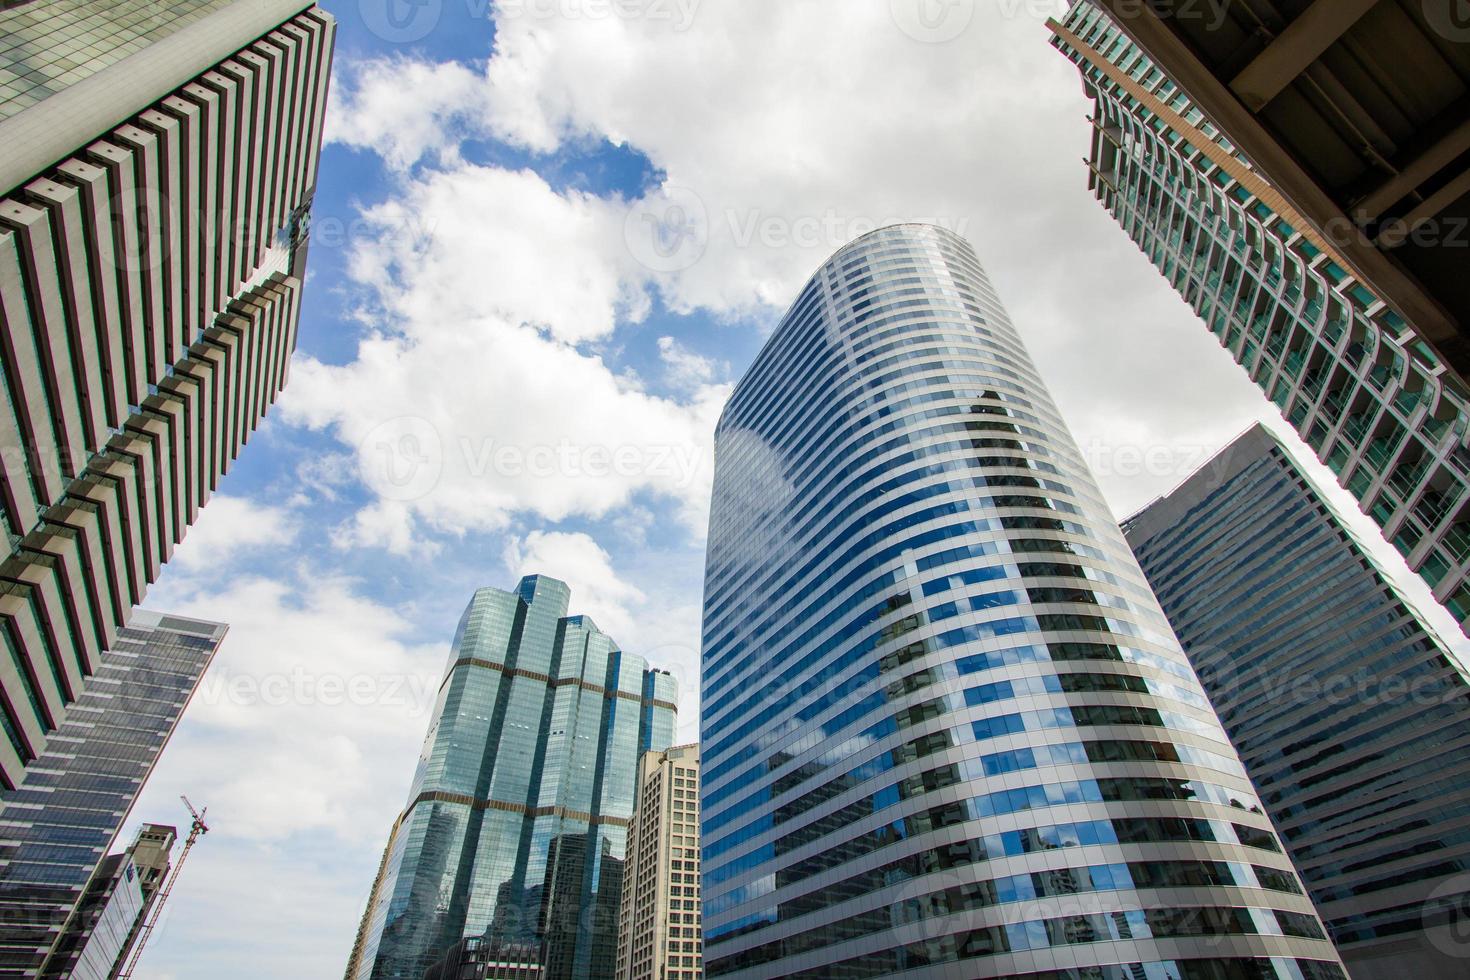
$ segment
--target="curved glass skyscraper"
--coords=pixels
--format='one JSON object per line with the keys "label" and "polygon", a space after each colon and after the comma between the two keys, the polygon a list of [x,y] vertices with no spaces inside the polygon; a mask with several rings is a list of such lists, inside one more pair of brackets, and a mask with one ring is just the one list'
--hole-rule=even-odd
{"label": "curved glass skyscraper", "polygon": [[708,977],[1030,977],[1123,980],[1343,977],[1339,962],[1216,718],[1056,409],[967,242],[940,228],[908,225],[882,229],[843,248],[810,279],[734,393],[719,424],[705,596],[702,713],[705,964]]}

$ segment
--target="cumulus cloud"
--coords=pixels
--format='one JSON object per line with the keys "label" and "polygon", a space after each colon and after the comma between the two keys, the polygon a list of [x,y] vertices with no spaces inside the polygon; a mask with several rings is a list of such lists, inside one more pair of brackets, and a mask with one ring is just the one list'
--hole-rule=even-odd
{"label": "cumulus cloud", "polygon": [[192,569],[218,566],[251,549],[280,548],[291,543],[296,537],[298,529],[296,520],[288,508],[262,504],[243,497],[215,494],[201,511],[199,518],[189,529],[182,543],[176,548],[172,561],[182,567]]}
{"label": "cumulus cloud", "polygon": [[459,330],[461,322],[489,317],[542,329],[553,339],[573,344],[608,336],[620,316],[636,322],[649,308],[623,244],[624,208],[616,202],[572,189],[559,193],[533,171],[460,164],[406,181],[397,196],[365,210],[366,233],[351,255],[351,275],[376,300],[387,323],[410,332]]}
{"label": "cumulus cloud", "polygon": [[324,140],[379,154],[394,170],[406,170],[425,158],[449,164],[459,159],[459,137],[482,128],[486,94],[480,70],[455,62],[430,62],[398,56],[344,63],[338,72],[328,110]]}
{"label": "cumulus cloud", "polygon": [[[193,776],[199,791],[232,815],[223,834],[271,840],[319,828],[356,840],[375,837],[382,828],[364,828],[357,813],[362,806],[382,814],[385,787],[405,783],[409,774],[376,765],[380,751],[408,760],[422,735],[444,658],[445,644],[413,644],[410,622],[398,611],[362,596],[348,579],[300,570],[273,578],[243,577],[225,591],[190,576],[168,578],[150,597],[149,607],[229,624],[229,632],[169,752],[175,769],[197,767]],[[214,750],[237,739],[253,744],[252,765],[220,766]],[[273,779],[271,793],[260,792]]]}
{"label": "cumulus cloud", "polygon": [[141,821],[186,824],[179,794],[209,808],[211,832],[192,854],[151,961],[192,977],[224,975],[222,956],[249,963],[256,976],[339,976],[388,828],[404,801],[446,656],[447,642],[419,644],[404,612],[365,597],[353,582],[314,570],[288,568],[274,578],[233,576],[231,589],[174,566],[150,596],[150,608],[230,624],[226,639],[130,818],[124,844]]}
{"label": "cumulus cloud", "polygon": [[710,382],[715,376],[716,366],[713,360],[691,350],[672,337],[665,336],[658,339],[659,355],[664,364],[669,383],[677,389],[697,388]]}
{"label": "cumulus cloud", "polygon": [[[402,195],[366,212],[377,233],[357,243],[350,273],[368,296],[378,328],[361,341],[354,360],[338,366],[299,356],[281,408],[285,419],[329,430],[354,450],[361,476],[380,501],[354,516],[338,533],[342,545],[381,545],[399,553],[428,548],[418,526],[449,533],[501,528],[518,511],[557,521],[572,515],[603,516],[643,490],[673,500],[692,528],[702,527],[710,477],[712,427],[727,388],[700,382],[677,400],[650,394],[580,344],[610,335],[620,317],[637,320],[647,309],[647,298],[619,268],[632,262],[623,248],[620,213],[611,203],[576,191],[557,193],[534,173],[465,165],[407,180]],[[416,220],[433,227],[427,235],[397,233]]]}
{"label": "cumulus cloud", "polygon": [[[687,19],[670,6],[662,16],[561,16],[560,5],[497,4],[495,48],[477,71],[476,93],[440,124],[451,139],[469,133],[547,155],[602,139],[646,154],[659,179],[636,199],[567,196],[539,223],[530,211],[560,196],[496,168],[454,168],[375,212],[384,221],[454,222],[454,198],[493,192],[520,210],[490,212],[443,252],[462,254],[485,246],[471,239],[510,221],[551,227],[549,248],[507,246],[520,274],[501,285],[490,262],[443,263],[433,248],[413,267],[436,284],[400,299],[438,309],[441,322],[457,323],[461,305],[491,294],[515,298],[516,315],[571,343],[608,337],[618,322],[636,322],[652,289],[674,310],[771,323],[820,261],[858,234],[893,220],[930,220],[972,239],[1084,446],[1096,443],[1101,457],[1135,445],[1181,447],[1224,438],[1261,412],[1260,398],[1086,190],[1087,106],[1075,68],[1048,46],[1044,19],[1058,4],[1018,2],[983,7],[939,34],[905,14],[905,4],[699,4]],[[1168,486],[1178,475],[1103,474],[1104,489],[1126,510]],[[436,71],[434,64],[399,59],[377,67],[399,90]],[[705,366],[664,351],[667,386],[695,383]],[[377,251],[365,254],[356,272],[362,281],[384,279],[397,268]],[[578,212],[579,222],[554,218],[565,209]]]}
{"label": "cumulus cloud", "polygon": [[530,574],[544,574],[568,583],[572,593],[572,614],[588,614],[600,628],[615,638],[627,642],[632,632],[634,609],[646,601],[646,595],[636,587],[622,579],[613,569],[611,557],[592,537],[584,533],[534,531],[522,537],[508,539],[505,551],[505,562],[515,578]]}

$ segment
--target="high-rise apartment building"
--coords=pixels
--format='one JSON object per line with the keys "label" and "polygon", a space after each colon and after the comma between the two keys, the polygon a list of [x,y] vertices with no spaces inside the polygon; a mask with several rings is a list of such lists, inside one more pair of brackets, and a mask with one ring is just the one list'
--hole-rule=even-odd
{"label": "high-rise apartment building", "polygon": [[1111,11],[1127,36],[1175,83],[1303,220],[1292,222],[1331,239],[1347,267],[1398,312],[1461,378],[1470,379],[1470,283],[1463,274],[1462,254],[1470,237],[1470,23],[1463,0],[1147,0],[1076,0]]}
{"label": "high-rise apartment building", "polygon": [[704,610],[701,740],[705,974],[711,978],[1008,976],[1053,980],[1343,978],[1341,965],[1224,732],[1016,332],[966,241],[938,227],[887,227],[843,247],[807,283],[733,393],[718,425]]}
{"label": "high-rise apartment building", "polygon": [[20,787],[0,792],[0,977],[50,976],[53,959],[64,963],[68,948],[63,939],[87,889],[225,636],[226,626],[137,609],[129,626],[122,628],[80,697],[69,709],[66,722],[49,739],[46,751],[31,765]]}
{"label": "high-rise apartment building", "polygon": [[145,823],[134,842],[125,852],[110,855],[99,865],[42,976],[46,980],[114,980],[122,972],[169,871],[172,847],[177,837],[176,827]]}
{"label": "high-rise apartment building", "polygon": [[683,745],[642,756],[635,813],[630,829],[618,941],[616,980],[699,980],[702,976],[698,798],[699,794],[699,745]]}
{"label": "high-rise apartment building", "polygon": [[637,655],[624,652],[587,617],[568,615],[569,588],[559,581],[540,575],[523,578],[514,592],[478,589],[461,619],[405,810],[394,825],[348,965],[347,980],[420,980],[433,968],[436,976],[544,978],[613,978],[623,874],[641,754],[671,745],[675,719],[675,681]]}
{"label": "high-rise apartment building", "polygon": [[[1270,179],[1196,104],[1192,94],[1153,62],[1097,4],[1079,0],[1062,23],[1052,22],[1056,46],[1079,67],[1086,90],[1095,103],[1088,180],[1094,194],[1306,441],[1463,625],[1470,625],[1470,463],[1470,402],[1464,384],[1406,319],[1354,270],[1340,240],[1317,230]],[[1155,16],[1146,3],[1128,23],[1132,29]],[[1378,8],[1406,8],[1413,5],[1380,3]],[[1338,5],[1321,3],[1324,14]],[[1232,17],[1244,5],[1230,4]]]}
{"label": "high-rise apartment building", "polygon": [[1354,980],[1463,978],[1470,951],[1456,920],[1470,904],[1470,682],[1459,665],[1339,520],[1286,450],[1268,431],[1257,425],[1172,491],[1124,523],[1126,535],[1236,747]]}
{"label": "high-rise apartment building", "polygon": [[285,382],[299,315],[309,211],[315,180],[334,31],[333,19],[304,0],[121,0],[111,3],[23,1],[0,4],[0,316],[0,519],[8,541],[0,571],[0,786],[16,786],[83,689],[122,626]]}

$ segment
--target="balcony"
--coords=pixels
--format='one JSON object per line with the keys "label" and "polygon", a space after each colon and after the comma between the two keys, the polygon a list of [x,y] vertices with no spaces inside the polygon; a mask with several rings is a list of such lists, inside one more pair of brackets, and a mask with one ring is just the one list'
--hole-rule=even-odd
{"label": "balcony", "polygon": [[1421,457],[1419,460],[1401,465],[1396,468],[1388,481],[1388,485],[1403,499],[1410,499],[1420,480],[1429,467],[1429,457]]}
{"label": "balcony", "polygon": [[1364,461],[1381,473],[1385,471],[1394,458],[1400,445],[1403,441],[1404,435],[1403,430],[1398,430],[1394,435],[1376,437],[1368,446],[1364,452],[1363,457]]}
{"label": "balcony", "polygon": [[1362,413],[1353,413],[1344,421],[1341,432],[1343,440],[1356,447],[1361,445],[1366,437],[1371,420],[1369,415]]}

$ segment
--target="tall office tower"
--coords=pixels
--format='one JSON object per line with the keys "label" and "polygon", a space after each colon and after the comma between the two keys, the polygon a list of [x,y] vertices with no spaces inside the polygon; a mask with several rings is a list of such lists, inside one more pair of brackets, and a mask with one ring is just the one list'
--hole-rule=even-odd
{"label": "tall office tower", "polygon": [[1123,524],[1126,535],[1185,648],[1355,980],[1462,978],[1470,948],[1448,924],[1470,904],[1470,686],[1462,670],[1342,524],[1276,438],[1257,425],[1177,488]]}
{"label": "tall office tower", "polygon": [[29,769],[20,788],[0,792],[0,977],[47,976],[53,961],[61,952],[62,938],[89,882],[93,879],[226,633],[226,626],[137,609],[129,626],[122,628],[81,697],[69,708],[67,720],[48,742],[47,750]]}
{"label": "tall office tower", "polygon": [[459,624],[406,808],[394,826],[347,968],[347,980],[421,980],[431,968],[437,977],[612,978],[628,828],[633,812],[638,760],[643,752],[669,747],[675,723],[675,680],[619,647],[586,616],[568,616],[569,588],[559,580],[534,575],[523,578],[513,593],[487,587],[476,592]]}
{"label": "tall office tower", "polygon": [[699,745],[686,745],[644,754],[640,766],[635,815],[630,829],[618,939],[616,980],[699,980],[702,976],[700,887],[699,883]]}
{"label": "tall office tower", "polygon": [[882,229],[842,248],[807,283],[734,392],[718,425],[704,614],[701,756],[705,970],[708,977],[1033,977],[1037,980],[1135,980],[1139,978],[1342,978],[1341,966],[1239,762],[1006,313],[965,240],[937,227],[903,225]]}
{"label": "tall office tower", "polygon": [[[1470,453],[1470,401],[1464,385],[1416,330],[1354,268],[1339,237],[1321,234],[1231,137],[1217,129],[1183,89],[1154,63],[1092,2],[1080,0],[1061,24],[1052,21],[1056,46],[1077,64],[1094,107],[1088,184],[1102,203],[1369,514],[1466,629],[1470,624]],[[1322,15],[1365,3],[1313,4]],[[1154,17],[1146,3],[1140,16],[1127,19],[1130,30]],[[1407,10],[1408,4],[1378,3],[1379,12]],[[1392,47],[1392,59],[1410,65],[1402,48]],[[1259,3],[1229,4],[1231,15]],[[1454,276],[1464,279],[1457,256]]]}
{"label": "tall office tower", "polygon": [[114,980],[123,969],[170,868],[171,849],[178,835],[175,827],[145,823],[128,851],[108,856],[98,867],[61,939],[43,977],[50,980]]}
{"label": "tall office tower", "polygon": [[1332,239],[1350,270],[1400,313],[1462,378],[1470,379],[1470,283],[1462,273],[1470,206],[1470,27],[1463,0],[1108,0],[1078,0],[1116,13],[1119,25],[1156,66],[1173,80],[1305,222],[1300,225]]}
{"label": "tall office tower", "polygon": [[8,542],[0,567],[0,786],[14,787],[58,726],[122,626],[285,382],[299,315],[308,212],[313,192],[334,29],[333,19],[304,0],[126,0],[113,3],[23,1],[0,4],[0,328],[0,517]]}

